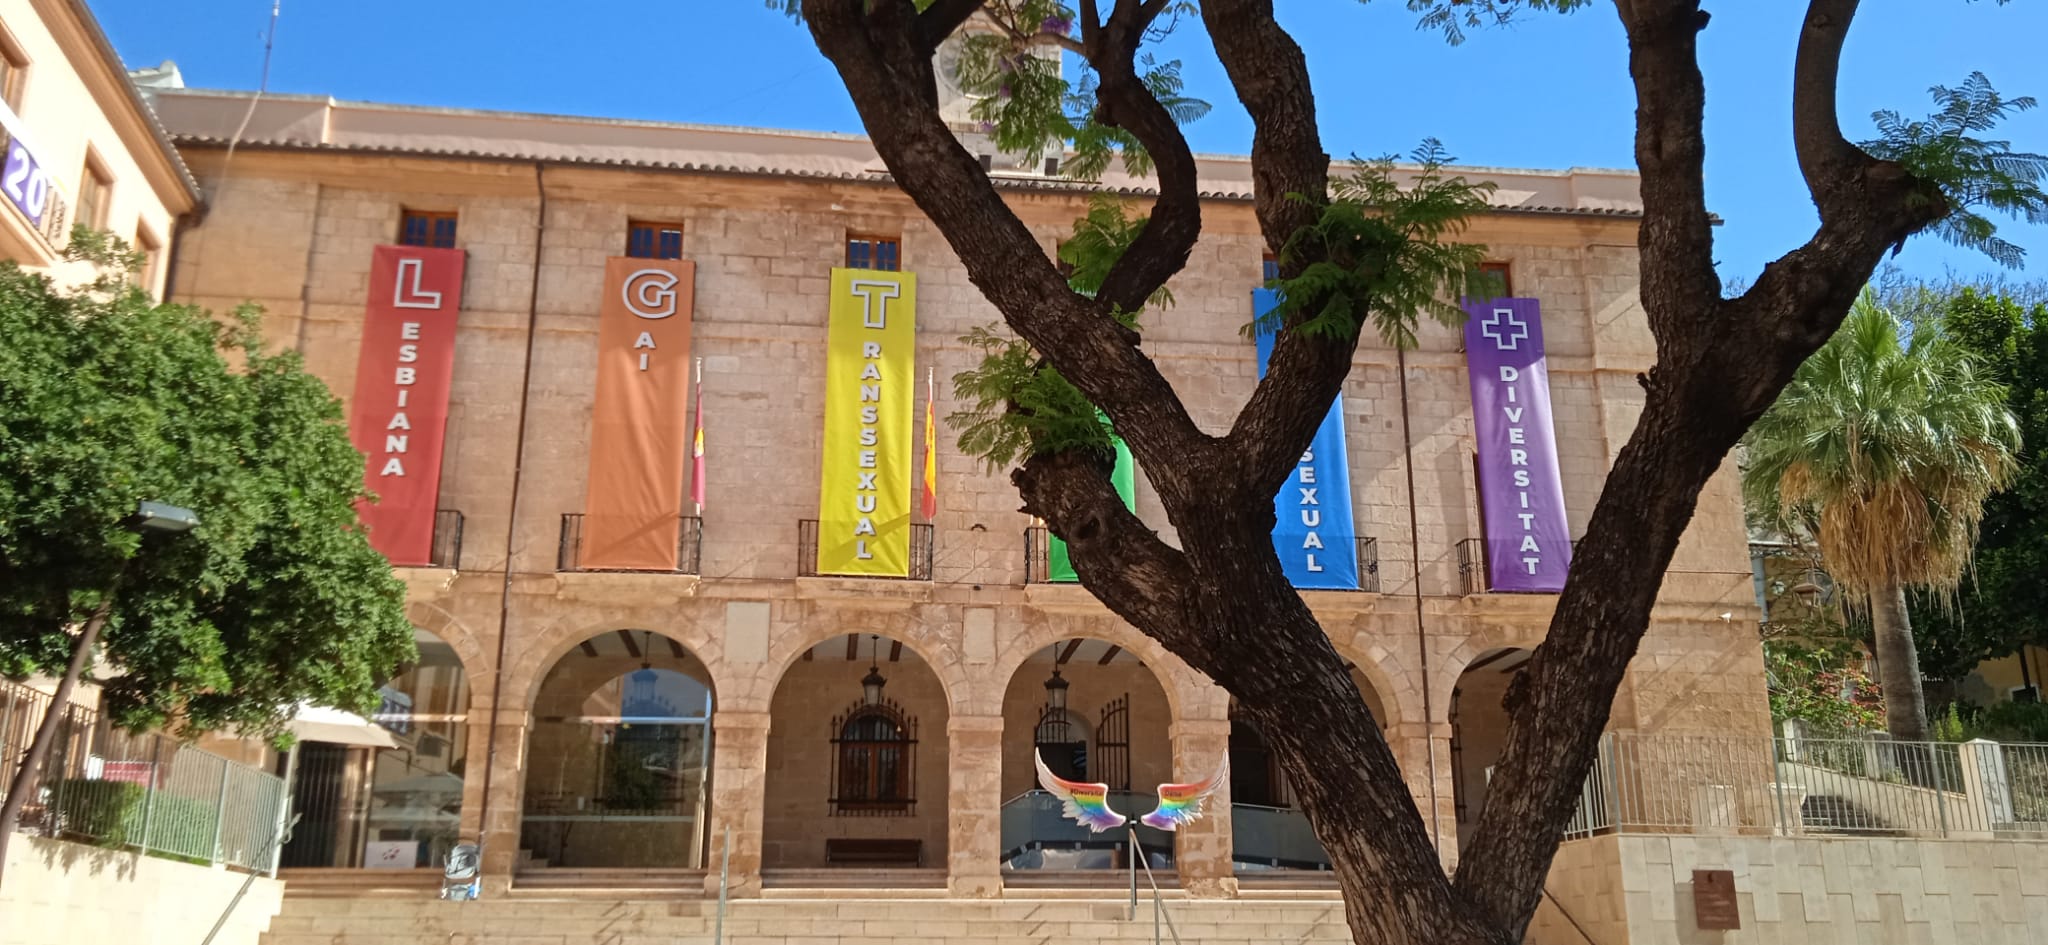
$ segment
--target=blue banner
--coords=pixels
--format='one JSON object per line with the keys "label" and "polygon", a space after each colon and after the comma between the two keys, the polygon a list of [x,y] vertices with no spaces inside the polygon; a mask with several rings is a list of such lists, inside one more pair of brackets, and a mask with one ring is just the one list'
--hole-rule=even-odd
{"label": "blue banner", "polygon": [[[1275,499],[1277,522],[1274,532],[1275,547],[1288,577],[1296,588],[1356,590],[1360,587],[1356,531],[1352,515],[1349,468],[1343,417],[1343,398],[1339,394],[1303,456]],[[1275,336],[1262,329],[1256,335],[1258,374],[1263,379]],[[1262,287],[1253,291],[1255,318],[1262,317],[1277,304],[1277,294]]]}

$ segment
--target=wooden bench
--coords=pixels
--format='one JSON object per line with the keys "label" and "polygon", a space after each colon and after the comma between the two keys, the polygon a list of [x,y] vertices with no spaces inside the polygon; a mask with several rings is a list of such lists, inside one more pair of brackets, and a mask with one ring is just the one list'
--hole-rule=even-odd
{"label": "wooden bench", "polygon": [[922,867],[922,841],[917,839],[859,838],[826,839],[826,863],[836,865],[903,866]]}

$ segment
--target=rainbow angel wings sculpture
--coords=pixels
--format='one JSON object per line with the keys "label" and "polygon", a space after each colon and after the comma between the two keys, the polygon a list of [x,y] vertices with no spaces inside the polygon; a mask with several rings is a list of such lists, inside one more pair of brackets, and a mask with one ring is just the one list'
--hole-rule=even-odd
{"label": "rainbow angel wings sculpture", "polygon": [[[1108,784],[1067,780],[1054,775],[1040,756],[1034,750],[1034,758],[1041,787],[1064,802],[1064,815],[1098,833],[1125,826],[1131,819],[1108,805]],[[1204,803],[1228,779],[1228,761],[1227,757],[1213,774],[1204,780],[1182,784],[1162,784],[1157,787],[1158,803],[1154,810],[1137,819],[1139,823],[1164,831],[1173,831],[1202,817]]]}

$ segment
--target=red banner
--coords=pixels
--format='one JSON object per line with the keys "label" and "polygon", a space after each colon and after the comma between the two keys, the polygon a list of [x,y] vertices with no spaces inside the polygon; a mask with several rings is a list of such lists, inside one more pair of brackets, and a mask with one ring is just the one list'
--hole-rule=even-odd
{"label": "red banner", "polygon": [[430,564],[465,254],[461,251],[407,246],[377,246],[371,264],[366,317],[351,410],[350,431],[355,447],[367,455],[366,486],[376,500],[358,504],[359,514],[373,546],[398,566],[425,566]]}
{"label": "red banner", "polygon": [[604,293],[599,309],[598,368],[592,414],[588,488],[579,565],[588,569],[669,571],[678,567],[680,515],[689,443],[688,413],[694,264],[688,261],[614,257],[607,261]]}

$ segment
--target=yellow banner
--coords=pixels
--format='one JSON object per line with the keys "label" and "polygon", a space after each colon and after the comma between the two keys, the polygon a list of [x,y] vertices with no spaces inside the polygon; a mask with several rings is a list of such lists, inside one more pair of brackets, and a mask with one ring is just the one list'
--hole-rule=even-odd
{"label": "yellow banner", "polygon": [[907,577],[909,573],[910,493],[912,464],[916,279],[913,273],[837,268],[832,271],[818,545],[819,574]]}

